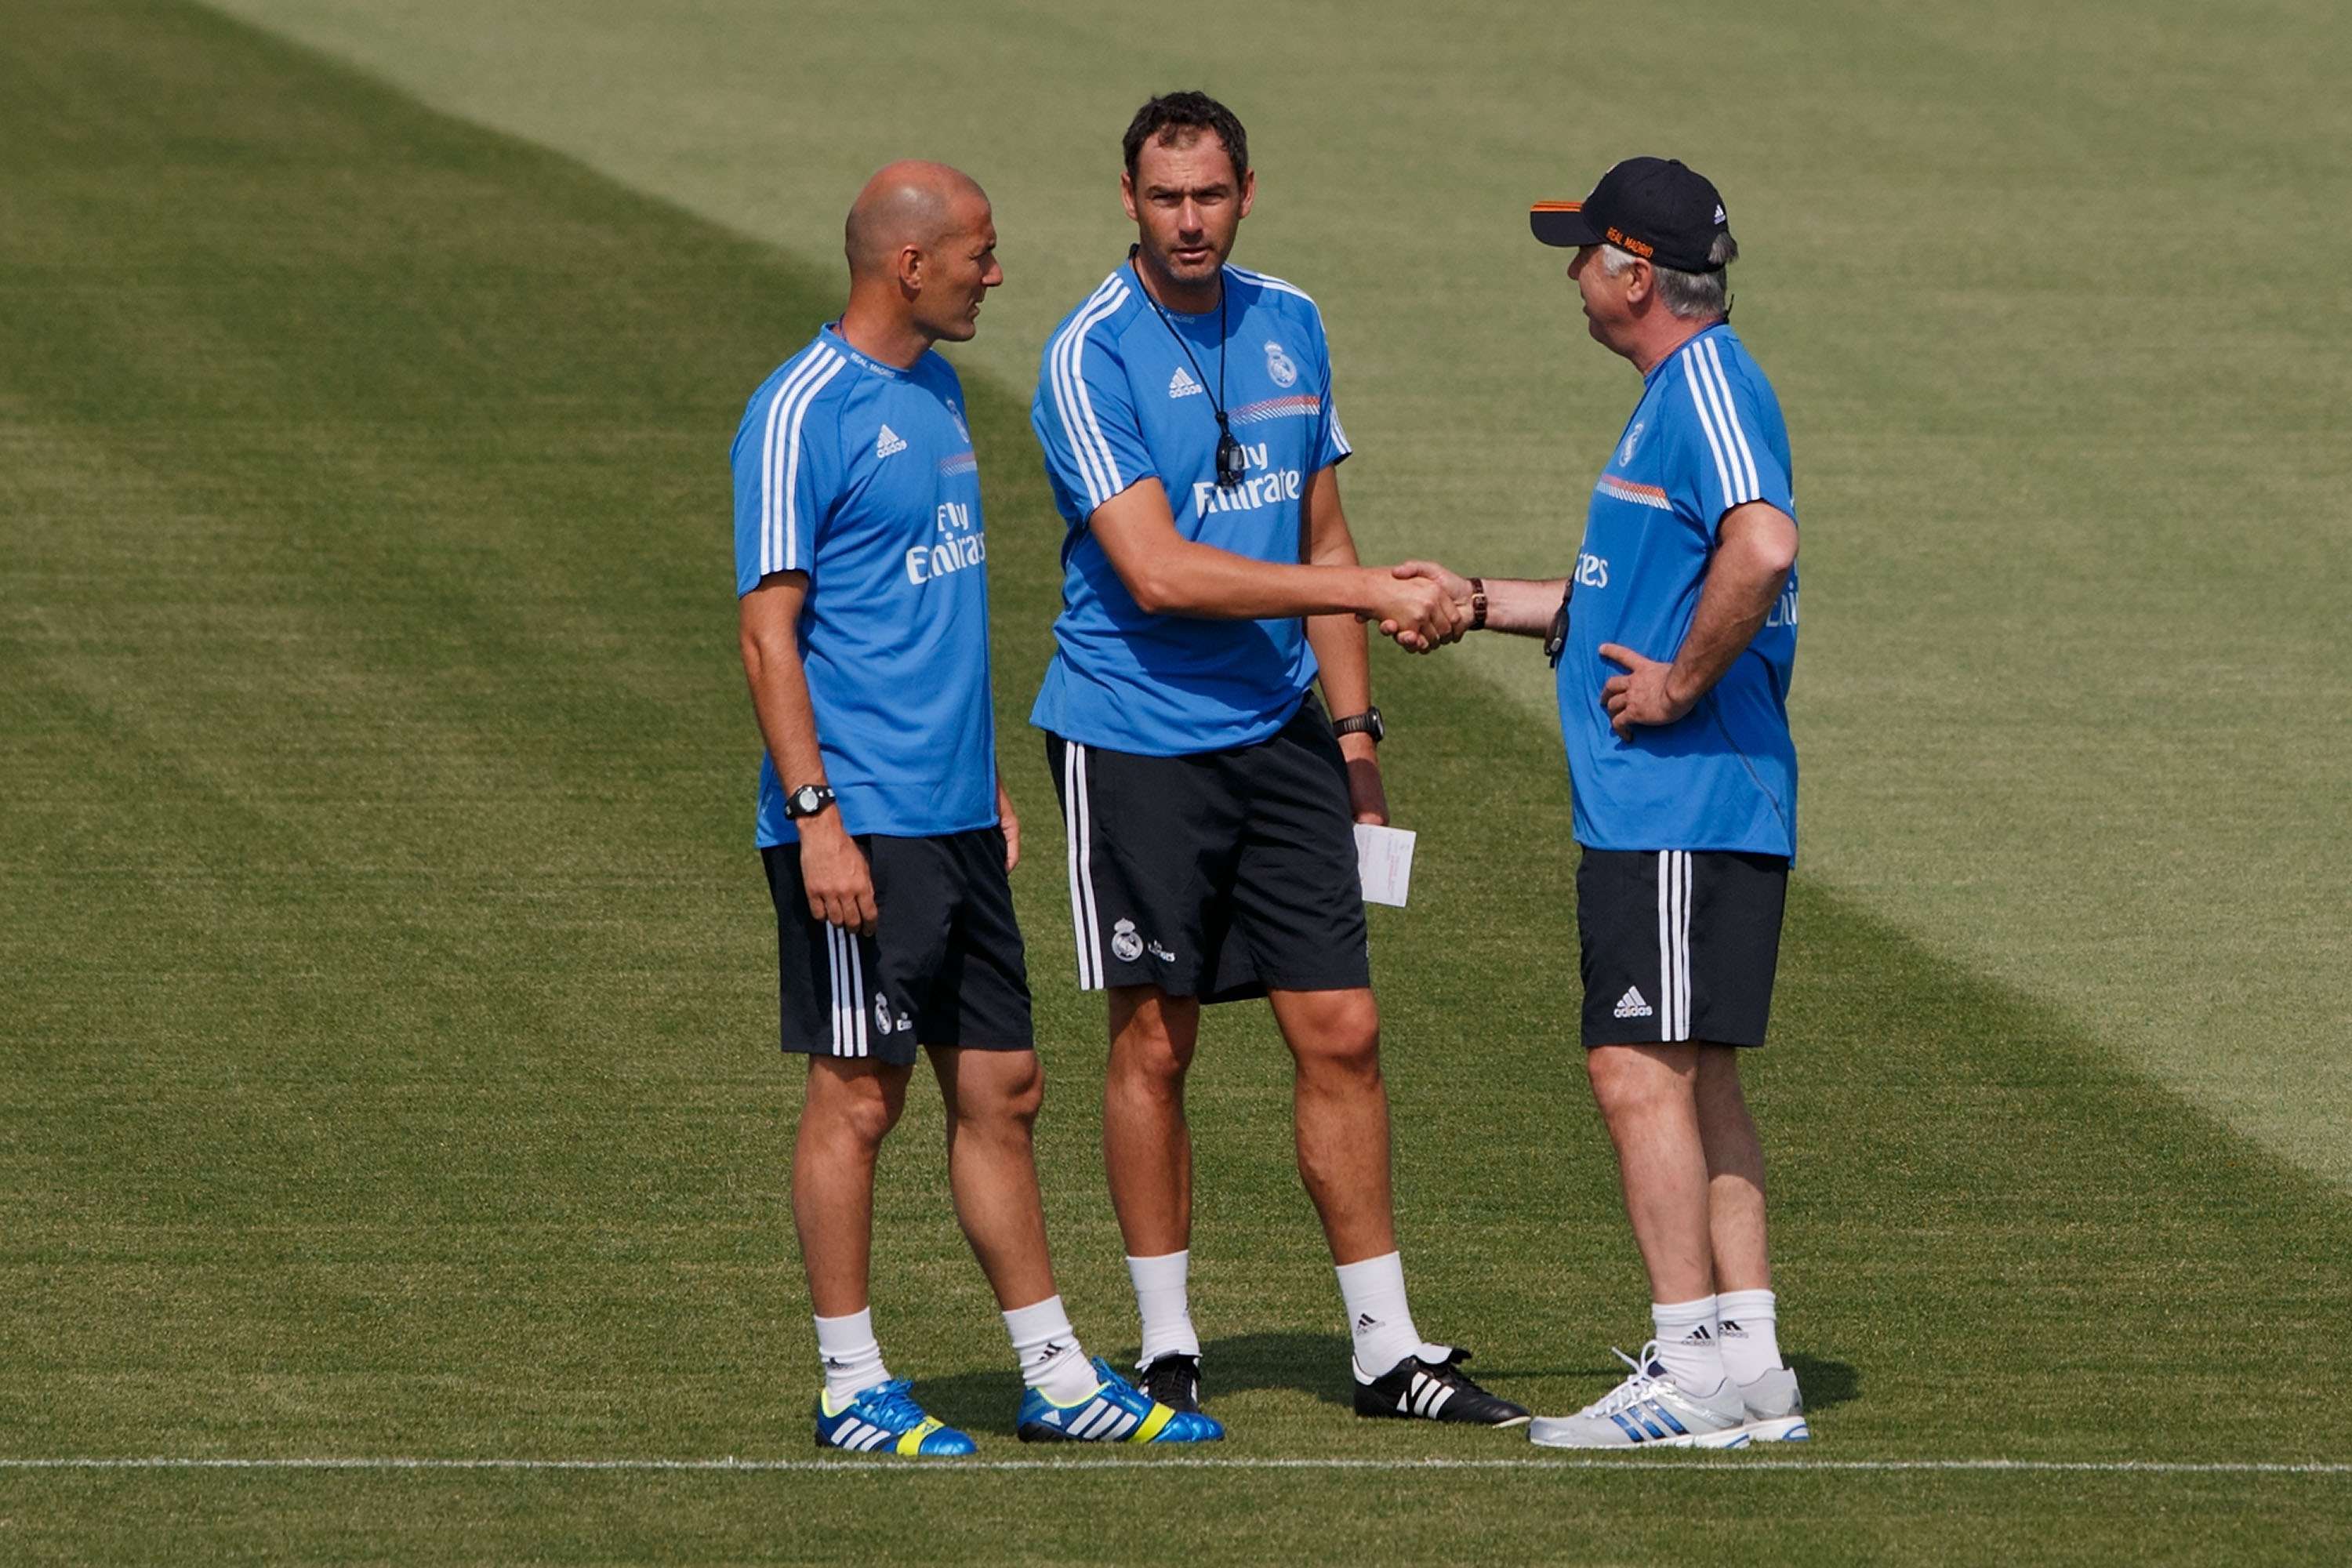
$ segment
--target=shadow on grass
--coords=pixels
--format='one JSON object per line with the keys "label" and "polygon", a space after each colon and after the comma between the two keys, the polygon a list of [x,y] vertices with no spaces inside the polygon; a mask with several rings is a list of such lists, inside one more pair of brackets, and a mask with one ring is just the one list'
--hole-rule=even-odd
{"label": "shadow on grass", "polygon": [[[1217,1397],[1264,1389],[1279,1389],[1307,1394],[1328,1405],[1352,1407],[1349,1339],[1328,1332],[1279,1331],[1227,1336],[1203,1344],[1204,1381],[1212,1410]],[[950,1426],[974,1432],[1011,1430],[1024,1390],[1017,1373],[1008,1366],[921,1379],[915,1394],[929,1413]],[[1124,1347],[1108,1357],[1122,1374],[1132,1377],[1133,1347]]]}
{"label": "shadow on grass", "polygon": [[1861,1372],[1853,1364],[1839,1361],[1791,1353],[1785,1357],[1788,1365],[1796,1373],[1808,1412],[1816,1412],[1859,1398],[1861,1388]]}

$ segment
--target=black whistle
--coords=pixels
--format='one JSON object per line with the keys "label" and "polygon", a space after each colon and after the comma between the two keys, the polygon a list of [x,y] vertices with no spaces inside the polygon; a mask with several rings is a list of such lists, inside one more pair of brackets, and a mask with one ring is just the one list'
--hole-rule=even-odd
{"label": "black whistle", "polygon": [[1220,488],[1228,489],[1238,487],[1243,480],[1246,465],[1245,448],[1231,435],[1223,416],[1219,416],[1220,436],[1214,457],[1216,482]]}

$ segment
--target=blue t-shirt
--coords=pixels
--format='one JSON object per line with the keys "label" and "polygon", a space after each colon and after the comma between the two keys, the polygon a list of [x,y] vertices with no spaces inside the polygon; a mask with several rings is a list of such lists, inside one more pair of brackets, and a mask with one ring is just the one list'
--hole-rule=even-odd
{"label": "blue t-shirt", "polygon": [[[830,326],[768,378],[750,401],[732,448],[738,596],[774,572],[801,571],[810,578],[797,634],[826,775],[849,833],[927,837],[992,826],[997,819],[983,526],[977,469],[954,370],[934,352],[904,371],[858,353]],[[795,840],[772,757],[762,757],[756,842],[764,847]]]}
{"label": "blue t-shirt", "polygon": [[1032,723],[1067,739],[1119,752],[1157,755],[1197,754],[1249,744],[1276,732],[1296,711],[1317,670],[1302,619],[1223,620],[1148,614],[1138,606],[1087,525],[1094,510],[1142,479],[1159,479],[1181,536],[1261,562],[1297,563],[1304,558],[1304,500],[1317,474],[1350,453],[1333,407],[1329,360],[1319,312],[1307,296],[1285,281],[1231,266],[1224,268],[1223,403],[1248,464],[1242,485],[1221,490],[1214,479],[1221,316],[1156,310],[1130,266],[1121,266],[1049,336],[1031,414],[1058,508],[1066,521],[1064,609],[1055,626],[1058,646],[1032,714]]}
{"label": "blue t-shirt", "polygon": [[1558,668],[1558,700],[1572,782],[1575,838],[1592,849],[1743,851],[1794,858],[1797,763],[1785,710],[1797,640],[1798,585],[1794,569],[1762,629],[1717,683],[1681,721],[1617,739],[1603,704],[1603,682],[1623,670],[1599,656],[1600,644],[1614,643],[1657,660],[1672,661],[1690,630],[1722,517],[1736,506],[1760,500],[1795,519],[1787,432],[1773,389],[1727,324],[1704,331],[1648,373],[1643,394],[1594,489],[1574,574],[1569,631]]}

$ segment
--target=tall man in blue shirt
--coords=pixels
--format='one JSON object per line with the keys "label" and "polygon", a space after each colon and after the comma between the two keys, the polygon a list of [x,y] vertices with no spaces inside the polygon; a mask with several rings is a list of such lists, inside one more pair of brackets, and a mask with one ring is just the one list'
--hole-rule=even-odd
{"label": "tall man in blue shirt", "polygon": [[1780,1362],[1766,1241],[1761,1147],[1739,1085],[1738,1050],[1764,1043],[1795,829],[1796,761],[1785,708],[1797,641],[1797,530],[1787,432],[1772,388],[1727,323],[1727,267],[1738,254],[1718,192],[1680,162],[1643,157],[1615,164],[1583,201],[1538,204],[1530,218],[1537,238],[1568,248],[1591,335],[1641,372],[1644,387],[1595,487],[1572,574],[1549,583],[1464,578],[1425,562],[1398,568],[1445,584],[1479,629],[1552,637],[1561,722],[1573,786],[1587,1071],[1617,1151],[1628,1210],[1651,1281],[1655,1337],[1619,1388],[1575,1416],[1533,1423],[1535,1442],[1576,1447],[1728,1447],[1809,1436],[1795,1377]]}
{"label": "tall man in blue shirt", "polygon": [[[1336,468],[1350,452],[1332,404],[1332,372],[1318,310],[1300,289],[1226,262],[1255,191],[1243,127],[1227,108],[1197,92],[1147,102],[1125,133],[1122,195],[1139,243],[1048,339],[1032,416],[1067,531],[1058,647],[1035,706],[1064,805],[1079,984],[1108,991],[1111,1047],[1105,1089],[1105,1159],[1142,1320],[1141,1381],[1153,1396],[1181,1410],[1198,1409],[1201,1352],[1187,1295],[1192,1166],[1181,1097],[1203,1002],[1266,995],[1294,1057],[1298,1168],[1323,1222],[1352,1333],[1359,1414],[1513,1426],[1528,1413],[1480,1389],[1459,1368],[1467,1352],[1423,1342],[1408,1305],[1391,1206],[1389,1122],[1351,822],[1385,823],[1362,621],[1423,647],[1458,635],[1462,617],[1437,584],[1359,565],[1340,502]],[[1330,714],[1310,694],[1319,675]]]}
{"label": "tall man in blue shirt", "polygon": [[879,171],[857,198],[845,227],[852,290],[844,314],[772,374],[751,399],[732,449],[741,651],[763,740],[757,834],[778,920],[782,1047],[810,1058],[793,1158],[793,1198],[824,1377],[814,1425],[819,1445],[867,1453],[969,1455],[973,1442],[923,1413],[906,1381],[889,1378],[873,1327],[868,1296],[873,1186],[878,1146],[898,1118],[919,1047],[927,1047],[947,1107],[950,1184],[960,1220],[997,1297],[1027,1387],[1016,1424],[1024,1440],[1198,1441],[1223,1436],[1213,1420],[1156,1405],[1079,1348],[1053,1281],[1030,1136],[1043,1090],[1008,875],[1018,857],[1018,826],[995,771],[982,497],[957,375],[932,344],[971,338],[984,296],[1003,280],[990,205],[977,184],[942,164],[900,162]]}

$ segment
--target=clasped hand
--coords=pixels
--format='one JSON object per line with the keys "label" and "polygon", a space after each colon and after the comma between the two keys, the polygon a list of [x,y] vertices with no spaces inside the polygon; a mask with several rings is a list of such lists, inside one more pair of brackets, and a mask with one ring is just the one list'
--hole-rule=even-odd
{"label": "clasped hand", "polygon": [[1471,588],[1467,580],[1430,561],[1411,561],[1391,567],[1377,594],[1379,629],[1409,651],[1423,653],[1459,640],[1469,630],[1471,619]]}

